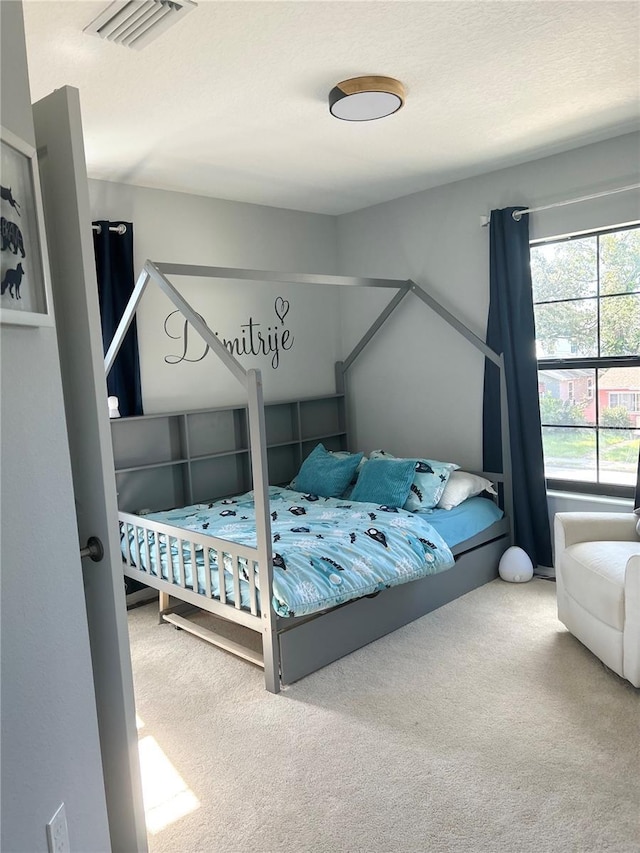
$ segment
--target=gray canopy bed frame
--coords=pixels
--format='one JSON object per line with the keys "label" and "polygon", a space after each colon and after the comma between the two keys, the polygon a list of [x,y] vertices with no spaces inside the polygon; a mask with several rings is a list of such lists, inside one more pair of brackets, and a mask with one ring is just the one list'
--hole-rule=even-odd
{"label": "gray canopy bed frame", "polygon": [[[245,389],[250,476],[254,492],[257,543],[255,548],[157,522],[132,512],[118,512],[122,532],[133,541],[134,554],[123,555],[123,574],[159,591],[160,619],[192,633],[265,669],[265,689],[276,694],[284,686],[391,632],[496,577],[499,558],[512,541],[512,499],[508,423],[503,359],[415,281],[301,274],[152,262],[146,262],[105,357],[105,371],[108,375],[149,281],[154,281]],[[347,371],[404,298],[411,293],[427,305],[500,370],[503,473],[479,472],[500,484],[501,503],[506,515],[486,530],[452,548],[456,564],[451,568],[309,616],[281,618],[271,605],[273,570],[266,425],[261,372],[255,369],[245,370],[173,285],[168,276],[188,276],[215,279],[394,289],[395,295],[344,361],[336,364],[336,396],[344,397]],[[261,654],[200,625],[184,616],[185,604],[261,634]],[[205,595],[187,586],[183,552],[185,546],[195,568],[195,549],[201,547],[204,553]],[[226,601],[223,554],[231,559],[235,603]],[[162,542],[165,547],[168,580],[145,569],[154,554],[159,567]],[[240,602],[241,564],[247,561],[250,607],[243,609]],[[213,598],[209,555],[216,553],[220,584],[220,598]],[[262,608],[259,604],[253,567],[258,574]],[[345,449],[349,448],[345,421],[343,434]],[[171,597],[183,603],[171,606]],[[175,571],[179,584],[170,580]],[[226,497],[218,492],[208,498]]]}

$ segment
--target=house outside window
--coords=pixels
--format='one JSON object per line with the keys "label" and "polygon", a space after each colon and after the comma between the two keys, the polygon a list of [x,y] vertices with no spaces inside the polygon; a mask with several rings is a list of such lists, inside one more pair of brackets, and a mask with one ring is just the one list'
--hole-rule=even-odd
{"label": "house outside window", "polygon": [[532,242],[531,260],[538,368],[538,379],[545,471],[549,487],[615,495],[632,495],[635,483],[640,441],[640,224],[543,242]]}
{"label": "house outside window", "polygon": [[589,399],[593,399],[594,393],[594,386],[593,379],[589,377],[587,380],[587,398]]}

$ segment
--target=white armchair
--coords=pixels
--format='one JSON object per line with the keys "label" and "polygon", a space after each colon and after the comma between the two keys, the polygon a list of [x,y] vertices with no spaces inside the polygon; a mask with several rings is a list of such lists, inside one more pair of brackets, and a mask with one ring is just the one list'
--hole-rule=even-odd
{"label": "white armchair", "polygon": [[640,688],[640,537],[635,529],[639,519],[632,513],[603,513],[563,512],[556,514],[554,521],[556,579],[558,616],[571,633],[611,669]]}

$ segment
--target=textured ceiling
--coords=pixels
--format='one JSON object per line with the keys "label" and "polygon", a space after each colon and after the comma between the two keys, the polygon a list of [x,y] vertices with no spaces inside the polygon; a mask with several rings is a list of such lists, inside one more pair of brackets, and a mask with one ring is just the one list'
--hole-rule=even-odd
{"label": "textured ceiling", "polygon": [[[108,4],[91,0],[23,0],[32,100],[66,84],[80,89],[88,169],[91,177],[282,207],[334,214],[347,212],[458,179],[544,156],[639,128],[640,111],[640,4],[634,1],[532,0],[406,2],[402,0],[255,2],[207,0],[139,53],[82,33],[82,29]],[[326,95],[336,82],[364,73],[398,77],[408,89],[405,109],[387,119],[365,123],[340,122],[329,115]]]}

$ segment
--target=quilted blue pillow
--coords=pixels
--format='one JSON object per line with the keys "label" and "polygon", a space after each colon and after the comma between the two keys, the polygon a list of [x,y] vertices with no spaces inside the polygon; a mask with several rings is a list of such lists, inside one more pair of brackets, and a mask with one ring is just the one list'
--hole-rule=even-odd
{"label": "quilted blue pillow", "polygon": [[331,453],[320,443],[314,449],[304,461],[295,478],[295,489],[300,492],[325,497],[340,497],[349,485],[362,458],[364,453],[351,454],[344,458]]}
{"label": "quilted blue pillow", "polygon": [[[451,472],[459,468],[457,464],[421,458],[412,460],[414,467],[414,475],[409,494],[404,505],[404,509],[414,512],[434,508],[438,503],[443,493]],[[378,449],[370,454],[370,459],[395,459],[392,455]]]}
{"label": "quilted blue pillow", "polygon": [[349,500],[368,502],[390,507],[402,507],[408,497],[415,473],[415,460],[375,458],[368,461],[361,471]]}

